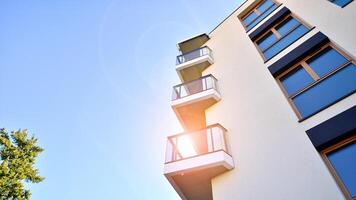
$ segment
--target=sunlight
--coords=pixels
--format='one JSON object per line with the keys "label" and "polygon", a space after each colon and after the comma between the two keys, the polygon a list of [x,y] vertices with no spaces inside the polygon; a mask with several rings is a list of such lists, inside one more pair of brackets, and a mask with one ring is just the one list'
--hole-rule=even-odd
{"label": "sunlight", "polygon": [[178,144],[177,146],[178,150],[182,156],[183,158],[190,157],[198,154],[197,153],[196,151],[195,151],[191,137],[190,137],[187,135],[183,135],[178,138]]}

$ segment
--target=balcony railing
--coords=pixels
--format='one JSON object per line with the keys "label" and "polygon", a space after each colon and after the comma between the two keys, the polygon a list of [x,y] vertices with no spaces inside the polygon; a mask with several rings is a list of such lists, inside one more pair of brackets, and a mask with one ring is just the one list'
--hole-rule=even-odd
{"label": "balcony railing", "polygon": [[202,155],[218,151],[224,151],[227,153],[229,153],[227,145],[226,136],[226,129],[219,124],[214,124],[216,125],[211,125],[204,129],[198,131],[185,133],[172,136],[168,137],[166,149],[166,160],[165,158],[166,163],[177,161],[184,159]]}
{"label": "balcony railing", "polygon": [[212,58],[212,52],[210,48],[206,46],[205,46],[198,49],[193,50],[184,54],[177,56],[177,59],[176,64],[178,65],[189,61],[206,55],[210,55]]}
{"label": "balcony railing", "polygon": [[173,89],[172,100],[175,100],[191,95],[207,90],[211,89],[215,89],[218,90],[217,84],[217,80],[214,76],[210,74],[211,75],[204,76],[198,79],[184,83],[174,86]]}

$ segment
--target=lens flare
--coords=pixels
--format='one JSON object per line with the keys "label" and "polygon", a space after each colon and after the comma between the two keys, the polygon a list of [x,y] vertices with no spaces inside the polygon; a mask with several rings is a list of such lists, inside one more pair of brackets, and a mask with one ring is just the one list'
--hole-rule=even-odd
{"label": "lens flare", "polygon": [[178,144],[177,146],[178,150],[183,158],[190,157],[198,154],[197,153],[196,151],[195,151],[191,137],[190,137],[187,135],[183,135],[178,138]]}

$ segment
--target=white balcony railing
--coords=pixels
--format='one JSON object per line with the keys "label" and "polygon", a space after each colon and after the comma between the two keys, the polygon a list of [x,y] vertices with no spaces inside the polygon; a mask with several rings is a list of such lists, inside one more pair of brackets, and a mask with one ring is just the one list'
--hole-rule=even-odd
{"label": "white balcony railing", "polygon": [[201,92],[211,89],[216,89],[214,90],[218,91],[217,83],[217,79],[212,75],[207,75],[195,80],[180,84],[173,87],[172,99],[173,101],[179,99],[195,94]]}
{"label": "white balcony railing", "polygon": [[199,48],[183,54],[178,56],[177,57],[176,64],[179,65],[184,63],[195,59],[203,56],[208,55],[211,57],[212,57],[212,52],[210,48],[206,46]]}
{"label": "white balcony railing", "polygon": [[207,128],[198,131],[185,133],[172,136],[168,137],[166,149],[166,158],[165,160],[166,164],[169,163],[181,160],[219,151],[223,151],[229,155],[228,147],[226,139],[226,129],[219,124],[209,125]]}

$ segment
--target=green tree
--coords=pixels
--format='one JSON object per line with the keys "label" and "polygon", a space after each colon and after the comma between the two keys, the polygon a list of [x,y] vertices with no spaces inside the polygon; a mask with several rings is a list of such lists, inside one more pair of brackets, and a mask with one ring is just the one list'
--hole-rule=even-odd
{"label": "green tree", "polygon": [[0,129],[0,200],[28,200],[31,194],[29,190],[26,190],[24,186],[24,182],[37,183],[41,182],[44,178],[39,176],[39,172],[38,169],[34,169],[34,165],[37,157],[43,150],[42,148],[37,145],[37,139],[34,137],[29,138],[26,130],[12,131],[10,135],[5,129]]}

